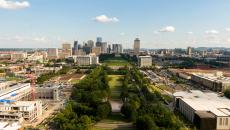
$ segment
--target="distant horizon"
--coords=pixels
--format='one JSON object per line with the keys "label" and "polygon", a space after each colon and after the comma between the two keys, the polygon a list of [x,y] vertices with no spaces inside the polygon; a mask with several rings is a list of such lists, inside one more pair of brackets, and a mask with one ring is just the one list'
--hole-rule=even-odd
{"label": "distant horizon", "polygon": [[[55,48],[60,49],[63,47],[59,46],[61,47],[55,47],[43,48],[45,47],[37,48],[30,48],[32,47],[25,48],[21,47],[23,48],[18,47],[12,48],[0,48],[0,50],[3,49],[44,49]],[[172,50],[175,49],[182,49],[186,50],[187,48],[187,47],[185,48],[139,48],[142,50],[153,50],[168,49]],[[230,47],[205,47],[203,46],[197,47],[187,46],[190,47],[191,47],[195,49],[203,48],[214,49],[212,48],[217,48],[230,49]],[[122,48],[126,50],[132,49],[134,48]]]}

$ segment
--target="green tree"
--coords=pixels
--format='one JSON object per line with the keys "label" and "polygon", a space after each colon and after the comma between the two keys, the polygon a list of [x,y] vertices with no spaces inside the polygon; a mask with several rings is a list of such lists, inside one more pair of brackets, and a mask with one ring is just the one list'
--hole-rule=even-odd
{"label": "green tree", "polygon": [[135,108],[135,107],[128,103],[126,103],[122,106],[121,111],[121,112],[125,117],[127,119],[130,121],[135,121],[136,120],[137,112]]}
{"label": "green tree", "polygon": [[136,123],[137,129],[140,130],[157,130],[158,128],[152,118],[148,115],[144,115],[139,117],[138,116]]}
{"label": "green tree", "polygon": [[99,119],[103,119],[107,117],[111,112],[111,108],[110,103],[106,103],[99,105],[97,108],[96,114]]}

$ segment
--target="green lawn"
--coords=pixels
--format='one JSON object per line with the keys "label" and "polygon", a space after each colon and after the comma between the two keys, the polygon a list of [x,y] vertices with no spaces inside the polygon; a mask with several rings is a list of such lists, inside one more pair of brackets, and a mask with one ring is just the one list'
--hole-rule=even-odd
{"label": "green lawn", "polygon": [[109,58],[101,62],[104,64],[110,66],[130,66],[130,63],[128,61],[121,57],[112,57],[114,58]]}
{"label": "green lawn", "polygon": [[120,98],[120,94],[122,83],[123,82],[119,80],[124,77],[121,75],[110,75],[108,76],[110,80],[109,83],[109,84],[111,91],[111,98],[114,99],[119,99]]}
{"label": "green lawn", "polygon": [[107,60],[102,63],[105,64],[109,66],[130,66],[129,62],[125,60],[121,60],[123,59],[119,60]]}

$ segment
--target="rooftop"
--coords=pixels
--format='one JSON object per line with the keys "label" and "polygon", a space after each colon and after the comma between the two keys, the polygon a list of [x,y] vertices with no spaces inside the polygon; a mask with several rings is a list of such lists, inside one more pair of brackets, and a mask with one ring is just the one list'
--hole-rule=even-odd
{"label": "rooftop", "polygon": [[230,77],[216,76],[213,74],[202,74],[196,73],[198,74],[193,74],[193,75],[204,78],[205,79],[207,79],[213,81],[221,82],[230,83]]}
{"label": "rooftop", "polygon": [[176,98],[177,97],[181,98],[184,102],[190,106],[196,111],[209,111],[215,115],[218,116],[230,116],[230,100],[224,97],[220,97],[218,94],[211,92],[204,92],[197,90],[190,90],[192,91],[187,91],[177,92],[173,94]]}
{"label": "rooftop", "polygon": [[17,90],[28,86],[30,84],[22,84],[18,85],[15,85],[4,90],[1,90],[0,93],[0,97],[5,96],[3,95],[9,94]]}

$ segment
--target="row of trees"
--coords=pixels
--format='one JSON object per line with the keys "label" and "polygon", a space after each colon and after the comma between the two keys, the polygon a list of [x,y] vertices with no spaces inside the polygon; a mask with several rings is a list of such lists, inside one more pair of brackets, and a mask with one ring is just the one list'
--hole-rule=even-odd
{"label": "row of trees", "polygon": [[74,86],[71,96],[71,100],[63,111],[56,116],[53,123],[56,129],[65,130],[85,130],[90,128],[92,123],[96,122],[105,118],[111,113],[111,108],[110,104],[108,100],[110,96],[110,89],[108,83],[108,79],[107,74],[104,67],[97,67],[86,77],[77,84],[75,85]]}
{"label": "row of trees", "polygon": [[182,129],[183,125],[170,110],[166,108],[163,104],[164,100],[162,96],[159,92],[155,92],[153,93],[148,90],[149,81],[146,79],[144,77],[137,69],[133,68],[124,77],[122,90],[121,97],[124,103],[121,110],[122,114],[124,115],[126,119],[134,123],[136,126],[138,130],[147,130],[168,129],[173,129],[177,130]]}

